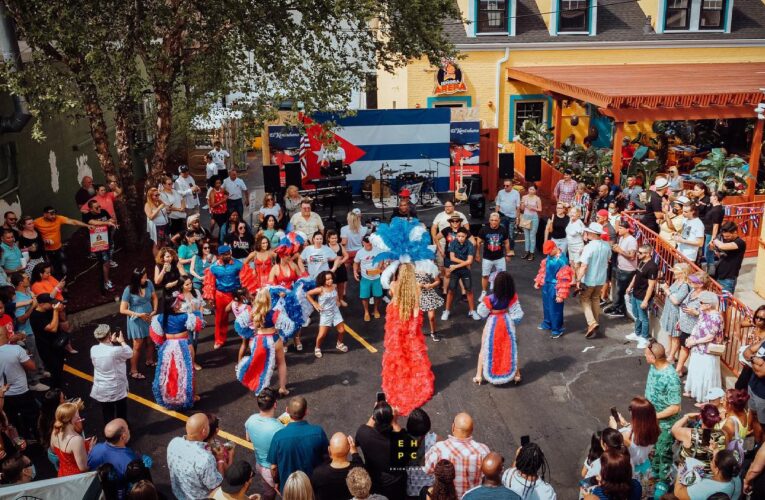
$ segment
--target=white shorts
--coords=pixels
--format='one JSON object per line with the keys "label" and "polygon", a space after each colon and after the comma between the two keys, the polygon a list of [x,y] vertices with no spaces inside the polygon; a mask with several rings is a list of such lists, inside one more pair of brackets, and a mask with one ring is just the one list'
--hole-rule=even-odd
{"label": "white shorts", "polygon": [[497,272],[506,271],[506,260],[503,258],[495,260],[489,260],[484,258],[481,260],[482,270],[482,277],[486,277],[490,276],[492,272],[496,270]]}
{"label": "white shorts", "polygon": [[580,262],[580,257],[584,247],[583,245],[581,246],[577,245],[575,246],[569,245],[568,248],[569,259],[572,264]]}
{"label": "white shorts", "polygon": [[334,327],[338,325],[344,321],[339,309],[340,308],[335,307],[327,311],[323,310],[320,312],[319,326],[330,327]]}

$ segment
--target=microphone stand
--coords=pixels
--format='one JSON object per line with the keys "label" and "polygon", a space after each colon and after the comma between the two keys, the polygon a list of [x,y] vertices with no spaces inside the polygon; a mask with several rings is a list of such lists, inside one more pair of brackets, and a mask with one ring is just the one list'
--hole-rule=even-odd
{"label": "microphone stand", "polygon": [[385,218],[385,205],[383,196],[383,192],[384,182],[383,178],[386,166],[383,162],[379,171],[380,175],[379,176],[380,180],[379,191],[379,197],[381,205],[381,211],[382,209],[381,216],[382,220],[386,219]]}
{"label": "microphone stand", "polygon": [[436,167],[436,179],[440,178],[439,177],[440,170],[439,166],[443,166],[447,167],[448,172],[449,164],[444,163],[434,159],[426,155],[422,154],[419,156],[428,160],[431,162],[435,163]]}

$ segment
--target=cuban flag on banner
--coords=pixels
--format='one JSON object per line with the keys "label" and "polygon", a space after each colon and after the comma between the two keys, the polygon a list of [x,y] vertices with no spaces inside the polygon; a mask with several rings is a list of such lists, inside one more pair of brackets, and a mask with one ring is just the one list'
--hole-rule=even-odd
{"label": "cuban flag on banner", "polygon": [[[353,171],[348,177],[356,194],[360,192],[362,183],[367,176],[379,177],[379,170],[384,163],[391,170],[422,175],[425,170],[435,170],[437,191],[448,190],[450,157],[450,130],[451,108],[427,108],[423,109],[380,110],[359,110],[356,115],[344,117],[327,113],[313,114],[310,119],[320,124],[332,120],[336,125],[333,131],[341,145],[348,144],[354,146],[345,152],[345,163],[351,165]],[[320,159],[320,147],[317,151],[307,156]],[[320,146],[320,142],[311,139],[311,147]],[[364,154],[353,158],[358,149]],[[311,163],[309,163],[309,178],[311,175]]]}

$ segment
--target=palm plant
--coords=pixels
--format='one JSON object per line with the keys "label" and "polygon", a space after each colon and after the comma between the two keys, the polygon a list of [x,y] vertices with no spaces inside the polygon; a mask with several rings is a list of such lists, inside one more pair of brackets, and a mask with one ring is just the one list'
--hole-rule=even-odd
{"label": "palm plant", "polygon": [[[749,179],[753,177],[749,174],[749,167],[745,160],[736,155],[728,156],[725,150],[721,148],[714,148],[691,172],[692,175],[700,179],[704,182],[713,190],[719,190],[731,192],[745,191]],[[732,182],[736,187],[732,189],[727,188]]]}
{"label": "palm plant", "polygon": [[552,161],[553,151],[553,139],[552,128],[549,128],[544,122],[538,123],[532,120],[525,120],[522,124],[521,128],[518,134],[518,138],[521,143],[539,155],[548,162]]}

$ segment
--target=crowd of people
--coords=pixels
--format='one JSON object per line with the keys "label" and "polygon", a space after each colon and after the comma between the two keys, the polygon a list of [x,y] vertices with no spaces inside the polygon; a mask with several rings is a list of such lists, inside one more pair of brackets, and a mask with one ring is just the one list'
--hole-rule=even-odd
{"label": "crowd of people", "polygon": [[[582,470],[581,497],[589,499],[704,498],[719,491],[734,499],[751,490],[765,495],[765,452],[753,444],[762,442],[765,419],[765,306],[754,313],[754,328],[761,336],[741,353],[745,367],[735,389],[722,390],[719,351],[724,342],[719,297],[706,289],[711,276],[732,294],[745,251],[735,223],[723,222],[722,193],[710,193],[703,183],[686,192],[663,176],[645,190],[634,177],[621,190],[607,178],[592,194],[567,171],[554,190],[555,211],[541,230],[544,208],[533,184],[523,187],[505,179],[486,223],[477,231],[449,199],[428,228],[421,224],[405,192],[392,217],[407,223],[365,224],[360,209],[351,210],[341,229],[329,228],[293,185],[281,200],[267,193],[250,224],[244,219],[251,200],[245,183],[225,163],[228,154],[218,145],[208,156],[206,197],[185,168],[148,190],[145,212],[156,264],[154,269],[136,268],[121,296],[119,311],[126,321],[125,332],[101,324],[94,330],[92,400],[102,408],[105,442],[83,438],[82,399],[67,399],[61,390],[64,357],[73,350],[66,314],[66,268],[61,246],[61,224],[106,228],[110,244],[95,253],[108,291],[115,288],[108,278],[113,262],[114,200],[120,193],[117,183],[97,187],[86,177],[76,199],[84,221],[65,218],[49,206],[38,220],[7,212],[0,242],[2,277],[12,290],[0,311],[0,363],[4,372],[0,483],[15,484],[34,479],[34,465],[24,452],[28,444],[41,444],[61,477],[96,469],[103,486],[117,498],[161,498],[151,481],[151,459],[129,449],[128,383],[151,377],[154,399],[164,408],[187,410],[199,400],[197,388],[199,336],[207,318],[214,326],[214,351],[222,347],[233,332],[242,339],[235,365],[237,380],[255,393],[259,411],[245,422],[246,437],[254,446],[254,462],[235,458],[235,446],[220,441],[216,415],[194,412],[186,422],[186,433],[169,442],[166,457],[173,495],[178,498],[245,498],[257,475],[263,498],[307,499],[380,498],[470,499],[496,498],[555,499],[545,456],[538,444],[524,440],[506,464],[502,453],[472,439],[474,422],[468,413],[456,414],[451,429],[438,436],[422,406],[433,394],[433,379],[424,341],[440,342],[450,331],[438,328],[457,312],[484,324],[474,383],[520,384],[522,363],[515,326],[524,316],[508,264],[515,255],[516,233],[524,233],[523,260],[532,261],[543,251],[533,286],[541,290],[543,314],[538,327],[556,340],[565,334],[564,301],[577,297],[586,321],[584,336],[595,339],[602,331],[602,313],[616,321],[631,315],[635,329],[625,339],[636,342],[650,367],[644,395],[631,400],[628,418],[613,409],[608,428],[594,435]],[[344,309],[358,299],[366,323],[385,317],[383,388],[370,417],[352,436],[338,431],[329,438],[321,426],[307,422],[307,398],[291,397],[281,411],[277,401],[289,397],[287,352],[304,350],[301,328],[317,320],[319,328],[312,354],[322,359],[330,331],[336,331],[334,351],[346,354]],[[688,259],[661,273],[651,245],[640,245],[624,210],[644,211],[640,221]],[[660,294],[664,299],[659,332],[651,332],[649,317]],[[398,260],[402,249],[390,248],[398,231],[408,236],[399,242],[416,258]],[[695,400],[701,412],[679,416],[683,396]],[[396,462],[395,446],[406,447],[407,462]],[[473,286],[472,267],[480,269],[480,292]],[[210,227],[200,224],[200,210],[209,210]],[[357,299],[349,294],[349,280],[359,282]],[[691,272],[690,262],[702,263],[704,271]],[[278,388],[271,388],[272,371],[278,372]],[[653,339],[662,335],[669,339],[667,347]]]}

